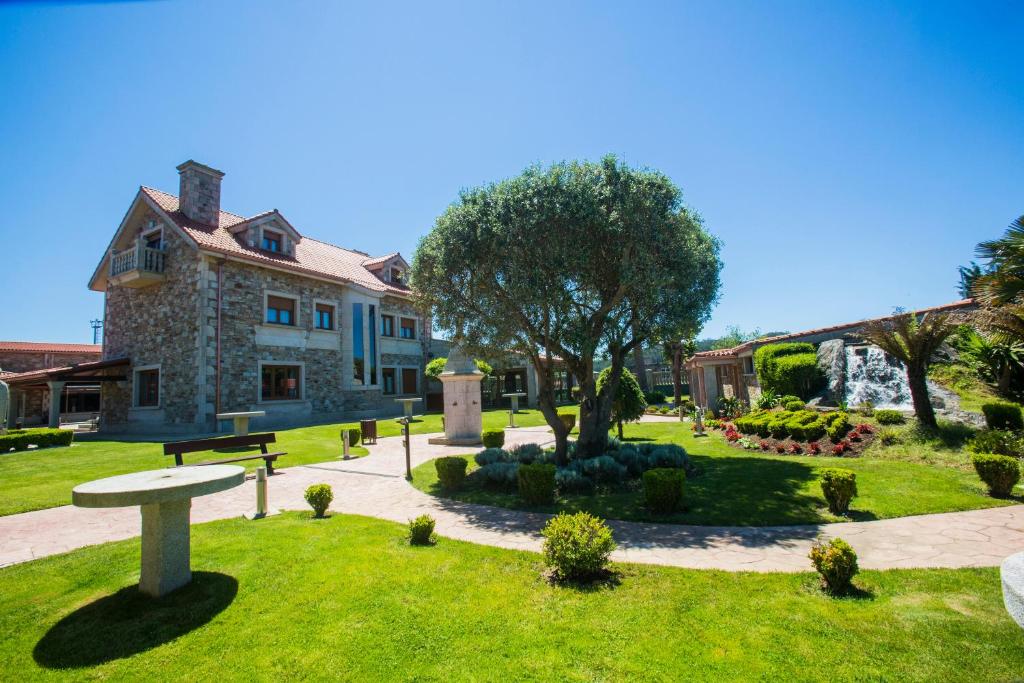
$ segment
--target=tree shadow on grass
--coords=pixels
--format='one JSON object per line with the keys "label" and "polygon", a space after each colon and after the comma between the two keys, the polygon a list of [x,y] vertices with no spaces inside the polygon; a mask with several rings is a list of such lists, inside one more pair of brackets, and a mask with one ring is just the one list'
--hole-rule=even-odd
{"label": "tree shadow on grass", "polygon": [[235,578],[215,572],[193,572],[191,583],[161,598],[151,598],[140,593],[136,585],[125,587],[113,594],[94,601],[72,612],[53,625],[34,647],[33,656],[38,665],[53,669],[89,667],[137,654],[171,641],[207,623],[231,604],[237,594],[238,584]]}

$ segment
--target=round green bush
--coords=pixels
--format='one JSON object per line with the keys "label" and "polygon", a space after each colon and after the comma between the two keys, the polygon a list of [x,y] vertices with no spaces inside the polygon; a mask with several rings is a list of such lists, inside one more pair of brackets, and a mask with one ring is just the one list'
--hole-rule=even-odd
{"label": "round green bush", "polygon": [[584,511],[573,514],[561,513],[549,521],[541,532],[544,537],[543,554],[545,562],[557,577],[563,580],[583,580],[595,577],[605,570],[608,563],[610,554],[616,547],[610,528],[600,519]]}
{"label": "round green bush", "polygon": [[979,432],[966,443],[965,447],[969,452],[1005,455],[1016,457],[1024,457],[1024,439],[1018,433],[1006,430],[988,429]]}
{"label": "round green bush", "polygon": [[784,409],[788,411],[799,411],[805,409],[805,403],[801,400],[798,399],[789,401],[783,405]]}
{"label": "round green bush", "polygon": [[482,431],[482,442],[485,448],[500,448],[504,445],[505,439],[505,433],[503,429],[487,429]]}
{"label": "round green bush", "polygon": [[1005,455],[989,454],[973,454],[972,463],[978,475],[987,486],[991,495],[995,497],[1006,497],[1010,495],[1013,489],[1020,479],[1020,469],[1016,459]]}
{"label": "round green bush", "polygon": [[409,540],[411,545],[429,545],[433,540],[433,534],[435,527],[435,521],[430,515],[424,514],[409,521]]}
{"label": "round green bush", "polygon": [[339,434],[339,438],[343,443],[345,431],[349,433],[349,445],[354,446],[359,445],[361,437],[361,431],[359,427],[345,427],[347,428],[342,428]]}
{"label": "round green bush", "polygon": [[818,542],[813,545],[809,556],[816,570],[821,576],[823,584],[830,592],[841,594],[849,590],[853,578],[859,571],[856,552],[848,543],[838,537],[825,544]]}
{"label": "round green bush", "polygon": [[305,499],[314,511],[315,517],[322,518],[333,499],[333,494],[331,486],[327,484],[315,484],[307,488],[305,492]]}
{"label": "round green bush", "polygon": [[836,468],[830,468],[822,471],[820,477],[820,485],[823,493],[828,503],[829,510],[834,514],[845,514],[853,497],[857,495],[856,477],[855,473],[849,470]]}
{"label": "round green bush", "polygon": [[535,506],[552,504],[554,500],[556,481],[556,467],[552,464],[541,464],[520,464],[517,473],[518,493],[527,504]]}
{"label": "round green bush", "polygon": [[985,417],[986,423],[990,429],[1011,430],[1019,430],[1024,429],[1024,415],[1022,415],[1021,408],[1015,404],[999,402],[982,404],[982,411]]}
{"label": "round green bush", "polygon": [[646,505],[657,514],[667,514],[677,509],[682,499],[685,479],[685,473],[682,469],[664,468],[656,468],[645,471],[642,476]]}
{"label": "round green bush", "polygon": [[562,413],[558,415],[558,416],[561,421],[565,425],[567,432],[571,432],[575,428],[576,422],[576,414],[568,414]]}
{"label": "round green bush", "polygon": [[446,490],[453,491],[459,488],[465,479],[468,463],[464,458],[456,456],[448,456],[439,458],[435,460],[435,467],[440,485]]}
{"label": "round green bush", "polygon": [[885,409],[874,410],[874,417],[881,425],[894,425],[903,424],[906,418],[902,413],[896,410]]}

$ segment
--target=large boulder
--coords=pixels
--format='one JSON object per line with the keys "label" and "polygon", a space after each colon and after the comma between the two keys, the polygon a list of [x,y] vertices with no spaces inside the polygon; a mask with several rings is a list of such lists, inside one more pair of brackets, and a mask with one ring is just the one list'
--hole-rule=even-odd
{"label": "large boulder", "polygon": [[845,397],[845,342],[841,339],[823,341],[817,348],[817,364],[826,379],[826,387],[815,403],[824,406],[837,406]]}

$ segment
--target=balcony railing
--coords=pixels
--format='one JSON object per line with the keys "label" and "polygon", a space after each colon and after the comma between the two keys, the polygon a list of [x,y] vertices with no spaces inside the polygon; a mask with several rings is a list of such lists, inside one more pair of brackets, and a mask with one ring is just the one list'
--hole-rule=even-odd
{"label": "balcony railing", "polygon": [[133,248],[113,253],[110,262],[110,277],[123,284],[127,284],[131,281],[150,282],[161,280],[164,272],[166,255],[164,250],[147,246],[142,240],[138,240]]}

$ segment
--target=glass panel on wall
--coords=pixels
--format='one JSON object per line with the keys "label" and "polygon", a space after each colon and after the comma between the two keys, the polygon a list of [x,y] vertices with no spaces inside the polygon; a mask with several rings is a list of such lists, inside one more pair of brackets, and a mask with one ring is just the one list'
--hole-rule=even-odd
{"label": "glass panel on wall", "polygon": [[376,327],[376,305],[368,305],[368,312],[369,348],[369,383],[372,387],[377,385],[376,344],[376,338],[377,334]]}
{"label": "glass panel on wall", "polygon": [[361,386],[364,382],[365,373],[363,339],[363,304],[354,302],[352,316],[353,350],[353,383]]}

